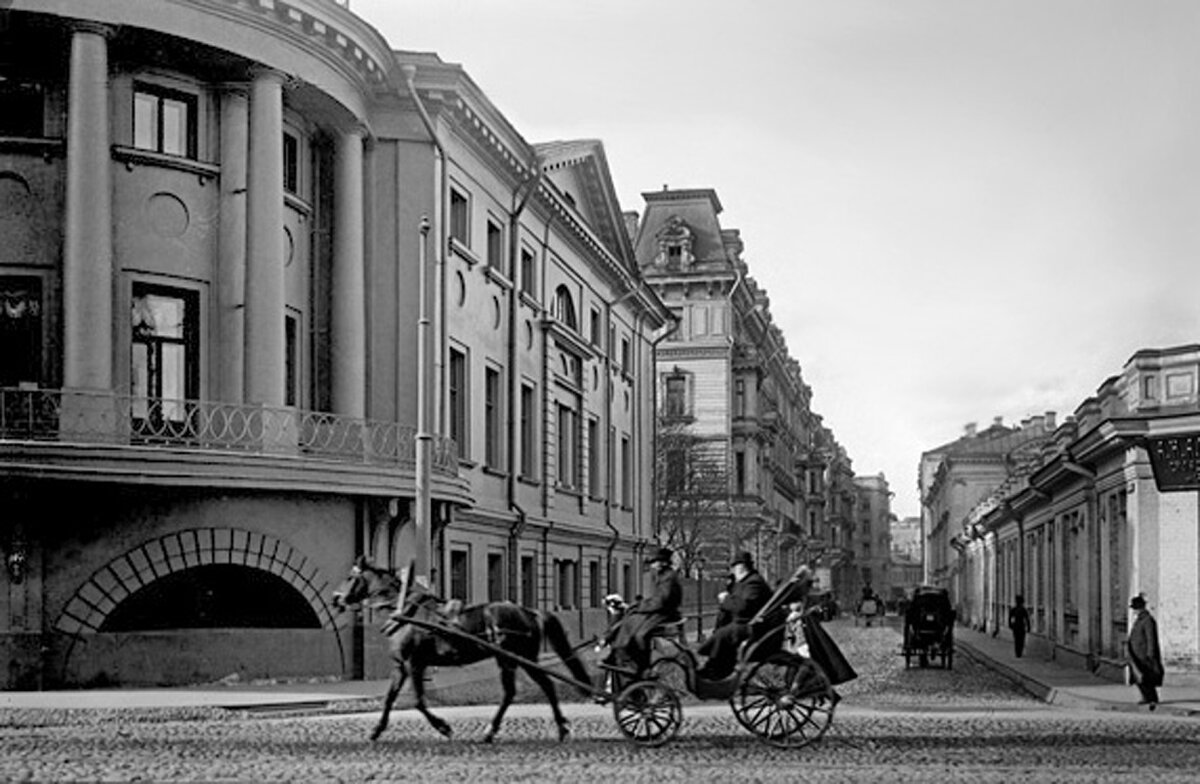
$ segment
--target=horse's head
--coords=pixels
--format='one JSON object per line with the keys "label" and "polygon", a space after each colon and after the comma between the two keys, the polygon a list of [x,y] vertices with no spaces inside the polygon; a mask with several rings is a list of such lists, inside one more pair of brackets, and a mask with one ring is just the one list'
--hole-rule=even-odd
{"label": "horse's head", "polygon": [[399,592],[400,580],[391,571],[373,566],[364,556],[358,556],[347,577],[333,592],[332,603],[339,611],[356,607],[365,603],[379,604],[394,603]]}

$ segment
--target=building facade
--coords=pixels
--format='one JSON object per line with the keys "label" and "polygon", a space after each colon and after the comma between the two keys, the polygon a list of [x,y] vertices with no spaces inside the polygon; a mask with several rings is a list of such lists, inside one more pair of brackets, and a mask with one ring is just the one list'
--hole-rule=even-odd
{"label": "building facade", "polygon": [[891,552],[891,529],[894,516],[891,511],[891,491],[886,477],[882,473],[872,476],[856,476],[854,480],[857,491],[857,506],[853,536],[854,549],[863,585],[871,587],[879,596],[890,599],[892,595]]}
{"label": "building facade", "polygon": [[1168,682],[1200,681],[1200,486],[1196,459],[1200,425],[1200,345],[1138,351],[1064,422],[1042,439],[1038,451],[1009,461],[1015,466],[1010,479],[967,511],[955,536],[955,584],[958,601],[977,625],[1007,634],[1004,622],[1015,595],[1023,595],[1030,612],[1034,650],[1117,679],[1123,676],[1130,597],[1142,595],[1157,618]]}
{"label": "building facade", "polygon": [[[0,602],[0,641],[9,655],[8,687],[182,683],[221,677],[362,676],[385,667],[378,634],[330,608],[329,593],[361,552],[390,567],[406,565],[427,539],[433,587],[468,601],[506,597],[562,611],[575,628],[600,622],[599,596],[635,579],[650,526],[654,390],[653,346],[670,315],[641,280],[599,142],[530,145],[490,103],[462,68],[432,56],[397,52],[367,23],[331,0],[16,0],[6,4],[0,38],[0,225],[0,447],[5,577]],[[588,315],[598,308],[607,340],[597,340]]]}
{"label": "building facade", "polygon": [[[734,550],[749,550],[770,580],[781,578],[811,558],[822,509],[815,502],[822,492],[809,478],[810,462],[819,476],[823,465],[815,447],[820,419],[811,410],[811,390],[803,380],[798,362],[789,355],[784,335],[772,321],[767,294],[756,284],[741,256],[743,244],[738,231],[721,227],[719,217],[722,207],[716,193],[709,189],[668,189],[643,194],[646,208],[636,227],[635,251],[645,279],[673,314],[679,326],[658,345],[656,370],[660,413],[665,427],[682,427],[699,442],[694,448],[713,465],[715,501],[710,514],[720,521],[721,532],[708,538],[702,557],[723,573]],[[662,485],[679,469],[668,466]]]}

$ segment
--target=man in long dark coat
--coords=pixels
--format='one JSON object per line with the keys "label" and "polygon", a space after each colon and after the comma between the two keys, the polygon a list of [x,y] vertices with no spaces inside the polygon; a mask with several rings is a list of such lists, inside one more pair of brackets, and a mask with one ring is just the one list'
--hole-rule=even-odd
{"label": "man in long dark coat", "polygon": [[[648,564],[654,573],[652,586],[648,595],[627,611],[616,632],[612,647],[614,653],[619,651],[627,657],[636,671],[640,673],[648,668],[651,651],[650,636],[663,625],[680,619],[680,607],[682,603],[682,588],[677,572],[671,567],[673,552],[665,547],[659,549]],[[611,657],[607,663],[613,663]]]}
{"label": "man in long dark coat", "polygon": [[728,676],[735,666],[738,646],[752,635],[750,622],[771,597],[773,592],[763,576],[754,569],[753,559],[749,553],[741,552],[732,561],[733,582],[729,591],[722,593],[719,610],[719,624],[711,636],[701,645],[699,652],[710,657],[697,674],[707,680],[719,680]]}
{"label": "man in long dark coat", "polygon": [[1130,631],[1128,642],[1128,650],[1134,683],[1140,691],[1142,698],[1139,703],[1148,705],[1150,710],[1154,710],[1158,702],[1158,688],[1162,685],[1164,673],[1156,622],[1146,607],[1145,599],[1139,595],[1132,598],[1130,606],[1137,613],[1137,617]]}

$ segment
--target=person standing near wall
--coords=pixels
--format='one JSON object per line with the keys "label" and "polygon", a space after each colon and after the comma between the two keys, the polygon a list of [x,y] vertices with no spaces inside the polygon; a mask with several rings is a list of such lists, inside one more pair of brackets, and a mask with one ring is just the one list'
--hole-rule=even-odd
{"label": "person standing near wall", "polygon": [[1130,663],[1130,672],[1131,680],[1138,688],[1142,698],[1138,703],[1148,705],[1150,710],[1154,710],[1158,702],[1158,687],[1162,686],[1164,671],[1159,643],[1156,621],[1146,607],[1145,599],[1140,595],[1131,598],[1130,608],[1138,614],[1130,631],[1127,644]]}
{"label": "person standing near wall", "polygon": [[1025,646],[1026,635],[1030,628],[1030,621],[1028,612],[1024,605],[1023,595],[1014,596],[1015,604],[1009,611],[1008,626],[1013,636],[1015,658],[1022,658]]}

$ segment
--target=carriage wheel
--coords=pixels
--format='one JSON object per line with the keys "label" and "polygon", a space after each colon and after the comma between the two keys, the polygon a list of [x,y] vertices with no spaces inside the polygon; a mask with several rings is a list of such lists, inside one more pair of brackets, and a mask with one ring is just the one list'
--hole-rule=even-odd
{"label": "carriage wheel", "polygon": [[677,733],[682,721],[682,709],[677,695],[669,686],[658,680],[635,681],[615,696],[613,704],[614,717],[619,728],[626,737],[639,745],[651,747],[661,746],[672,739]]}
{"label": "carriage wheel", "polygon": [[832,687],[827,677],[818,665],[810,659],[781,652],[755,665],[741,678],[730,703],[735,716],[742,725],[767,743],[782,748],[800,748],[816,741],[827,731],[832,722],[836,701]]}
{"label": "carriage wheel", "polygon": [[678,695],[687,694],[691,691],[688,678],[688,670],[684,663],[678,658],[671,656],[657,659],[652,663],[647,672],[647,677],[664,684]]}

